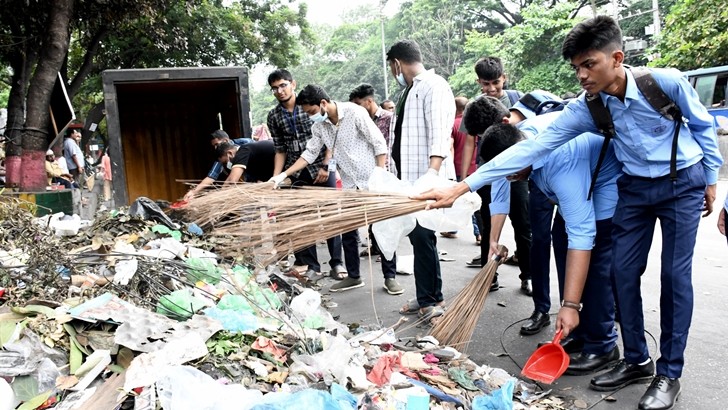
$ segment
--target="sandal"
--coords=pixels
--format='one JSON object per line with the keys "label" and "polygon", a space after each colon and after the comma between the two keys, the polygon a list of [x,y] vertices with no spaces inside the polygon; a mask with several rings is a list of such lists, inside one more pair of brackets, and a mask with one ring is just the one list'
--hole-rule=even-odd
{"label": "sandal", "polygon": [[348,277],[348,273],[345,268],[341,265],[337,265],[330,270],[329,276],[334,279],[338,281],[340,281]]}
{"label": "sandal", "polygon": [[430,306],[422,308],[418,312],[419,321],[427,324],[431,324],[432,319],[442,316],[445,312],[441,306],[434,305],[436,306]]}
{"label": "sandal", "polygon": [[[411,315],[420,313],[420,306],[416,298],[408,300],[406,305],[402,307],[399,311],[400,314],[405,315]],[[444,300],[436,304],[437,307],[444,309],[445,304]]]}

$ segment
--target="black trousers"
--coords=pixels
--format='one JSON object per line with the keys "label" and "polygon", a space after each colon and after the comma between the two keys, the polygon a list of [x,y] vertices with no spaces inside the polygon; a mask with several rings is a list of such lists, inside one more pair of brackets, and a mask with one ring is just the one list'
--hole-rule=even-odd
{"label": "black trousers", "polygon": [[414,273],[415,279],[417,300],[420,307],[425,307],[432,306],[444,300],[442,292],[442,280],[437,247],[437,239],[434,232],[417,224],[415,228],[408,236],[413,248],[414,258]]}
{"label": "black trousers", "polygon": [[[531,231],[529,218],[528,205],[528,181],[511,182],[511,195],[509,217],[514,230],[516,246],[517,247],[515,255],[517,257],[520,271],[519,278],[523,280],[531,279],[530,268]],[[482,230],[481,234],[484,238],[481,242],[481,267],[486,264],[490,246],[491,216],[489,206],[491,199],[491,185],[486,185],[477,191],[482,201],[480,212],[482,220]],[[497,276],[493,280],[497,280]]]}
{"label": "black trousers", "polygon": [[[317,255],[316,244],[294,253],[295,261],[295,265],[308,265],[308,268],[320,273],[321,267]],[[330,256],[329,266],[332,268],[343,264],[342,259],[342,237],[339,235],[327,239],[327,244]],[[310,174],[307,169],[303,169],[297,178],[291,178],[294,186],[323,186],[332,188],[336,187],[335,173],[331,173],[328,181],[321,184],[313,184],[314,179]]]}

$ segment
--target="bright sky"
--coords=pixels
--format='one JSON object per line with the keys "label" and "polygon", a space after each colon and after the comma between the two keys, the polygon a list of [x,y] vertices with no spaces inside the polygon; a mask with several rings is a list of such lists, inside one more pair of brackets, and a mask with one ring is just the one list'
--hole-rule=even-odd
{"label": "bright sky", "polygon": [[[307,15],[310,22],[316,24],[328,24],[336,27],[341,21],[341,15],[350,10],[363,5],[369,5],[373,8],[378,8],[379,0],[298,0],[297,3],[305,3],[309,6]],[[384,9],[385,15],[390,16],[394,15],[398,11],[401,0],[386,0],[386,5]]]}

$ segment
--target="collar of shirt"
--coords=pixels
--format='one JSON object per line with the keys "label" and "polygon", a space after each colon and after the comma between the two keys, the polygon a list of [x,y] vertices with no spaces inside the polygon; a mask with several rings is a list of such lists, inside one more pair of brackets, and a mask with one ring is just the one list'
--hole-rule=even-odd
{"label": "collar of shirt", "polygon": [[[624,67],[626,78],[625,103],[625,105],[629,106],[628,101],[638,100],[640,98],[638,88],[634,79],[633,75],[630,70],[626,67]],[[600,93],[600,97],[603,103],[606,107],[608,98],[612,95],[606,93],[602,91]]]}
{"label": "collar of shirt", "polygon": [[378,106],[376,111],[373,117],[373,120],[377,120],[383,116],[389,111],[387,111],[382,108]]}

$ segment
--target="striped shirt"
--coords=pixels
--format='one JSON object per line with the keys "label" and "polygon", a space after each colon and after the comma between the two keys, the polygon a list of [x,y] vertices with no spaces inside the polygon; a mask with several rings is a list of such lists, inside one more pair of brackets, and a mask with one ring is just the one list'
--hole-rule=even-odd
{"label": "striped shirt", "polygon": [[[412,86],[408,93],[401,112],[397,112],[391,122],[396,124],[397,115],[403,115],[402,121],[399,157],[399,163],[395,164],[398,171],[398,175],[401,180],[413,182],[426,173],[429,167],[430,157],[435,156],[446,158],[450,152],[450,135],[455,115],[454,95],[447,81],[432,70],[427,70],[414,77]],[[390,141],[394,142],[395,136],[394,127],[390,127]]]}

